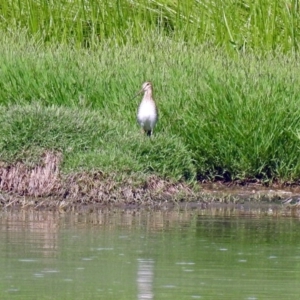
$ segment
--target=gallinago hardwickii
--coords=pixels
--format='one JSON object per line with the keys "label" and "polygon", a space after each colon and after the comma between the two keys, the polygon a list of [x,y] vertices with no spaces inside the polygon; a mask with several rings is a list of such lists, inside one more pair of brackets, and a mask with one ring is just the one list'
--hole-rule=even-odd
{"label": "gallinago hardwickii", "polygon": [[152,93],[153,91],[151,82],[147,82],[143,83],[142,88],[138,94],[137,95],[143,92],[144,92],[144,95],[140,104],[138,108],[137,115],[137,120],[140,125],[143,129],[146,134],[150,137],[152,135],[153,131],[158,119],[158,113],[157,109]]}

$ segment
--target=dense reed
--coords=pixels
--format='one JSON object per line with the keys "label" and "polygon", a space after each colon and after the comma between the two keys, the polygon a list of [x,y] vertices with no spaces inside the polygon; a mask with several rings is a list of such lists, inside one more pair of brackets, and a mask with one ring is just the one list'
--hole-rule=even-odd
{"label": "dense reed", "polygon": [[154,31],[178,41],[183,40],[190,44],[208,43],[213,46],[222,46],[228,51],[245,51],[252,49],[267,52],[279,49],[283,51],[297,51],[299,46],[299,0],[258,0],[254,1],[248,0],[189,0],[183,1],[159,0],[119,0],[115,1],[107,0],[85,0],[55,1],[33,0],[21,1],[7,0],[0,4],[0,29],[10,33],[19,30],[24,30],[28,36],[33,37],[43,43],[62,43],[79,47],[95,48],[104,41],[113,40],[113,44],[134,43],[140,42],[145,36]]}

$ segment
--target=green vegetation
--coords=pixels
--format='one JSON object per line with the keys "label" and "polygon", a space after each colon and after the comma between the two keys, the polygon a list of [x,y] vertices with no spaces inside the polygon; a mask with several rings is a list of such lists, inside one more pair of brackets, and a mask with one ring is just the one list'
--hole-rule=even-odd
{"label": "green vegetation", "polygon": [[23,1],[7,0],[0,4],[1,29],[10,33],[19,30],[26,30],[26,34],[34,37],[42,43],[61,43],[94,48],[107,39],[113,39],[113,43],[123,44],[127,42],[138,43],[153,31],[178,41],[184,41],[191,44],[207,43],[212,46],[222,46],[231,51],[252,49],[267,52],[279,49],[286,51],[298,51],[300,26],[299,19],[300,10],[298,0],[213,0],[188,0],[184,1],[176,0],[115,0],[58,0],[31,0]]}
{"label": "green vegetation", "polygon": [[[29,1],[8,1],[0,6],[0,13],[3,19],[0,37],[0,143],[1,161],[8,163],[22,161],[30,165],[38,162],[44,150],[52,150],[64,153],[62,169],[65,173],[95,170],[129,176],[155,174],[160,177],[181,180],[207,179],[246,180],[251,179],[297,181],[300,176],[299,145],[300,131],[300,68],[297,53],[298,8],[296,3],[256,1],[252,3],[228,1],[228,5],[210,1],[182,1],[186,4],[175,5],[176,1],[168,1],[161,7],[157,1],[118,1],[113,7],[110,1],[102,1],[99,7],[95,1]],[[160,118],[152,139],[142,136],[135,119],[139,99],[131,99],[146,79],[153,81],[155,97],[160,111]]]}

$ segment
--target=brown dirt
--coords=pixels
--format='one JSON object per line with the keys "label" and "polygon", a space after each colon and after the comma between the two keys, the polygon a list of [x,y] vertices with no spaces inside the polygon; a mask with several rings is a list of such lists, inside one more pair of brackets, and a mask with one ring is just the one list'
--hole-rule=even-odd
{"label": "brown dirt", "polygon": [[19,162],[13,165],[6,165],[0,162],[0,202],[7,207],[19,206],[26,207],[26,206],[43,208],[50,207],[64,209],[80,205],[127,205],[149,205],[158,207],[165,203],[176,203],[185,202],[202,204],[214,202],[227,203],[240,203],[249,200],[259,201],[263,200],[274,201],[285,199],[289,197],[297,197],[298,190],[273,188],[265,188],[257,184],[253,184],[246,186],[227,186],[221,183],[202,184],[191,187],[185,183],[178,182],[176,183],[153,176],[140,183],[133,182],[132,177],[117,181],[114,175],[104,174],[100,172],[84,172],[65,175],[61,174],[59,167],[62,157],[61,153],[46,152],[43,156],[40,164],[32,167]]}

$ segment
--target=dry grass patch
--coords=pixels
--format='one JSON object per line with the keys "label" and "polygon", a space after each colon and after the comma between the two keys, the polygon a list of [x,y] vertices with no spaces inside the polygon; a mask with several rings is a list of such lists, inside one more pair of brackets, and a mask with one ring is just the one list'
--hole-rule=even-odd
{"label": "dry grass patch", "polygon": [[7,191],[11,191],[20,195],[24,195],[37,197],[42,196],[48,196],[53,194],[60,190],[61,186],[59,176],[59,164],[63,155],[59,154],[60,153],[46,152],[45,153],[42,158],[43,163],[32,167],[28,166],[21,162],[18,162],[13,165],[6,165],[5,163],[1,163],[0,172],[0,186],[1,190]]}
{"label": "dry grass patch", "polygon": [[153,203],[153,201],[160,201],[190,199],[195,199],[195,194],[191,188],[186,184],[182,183],[174,183],[170,181],[161,179],[153,175],[139,181],[135,181],[133,177],[127,177],[120,180],[113,174],[105,174],[99,171],[95,172],[81,172],[65,175],[60,173],[60,164],[62,161],[62,154],[48,151],[44,153],[40,164],[33,166],[29,166],[21,162],[12,165],[0,164],[0,187],[2,191],[9,192],[18,195],[33,197],[53,197],[65,202],[86,204],[97,203],[127,203],[142,204]]}

